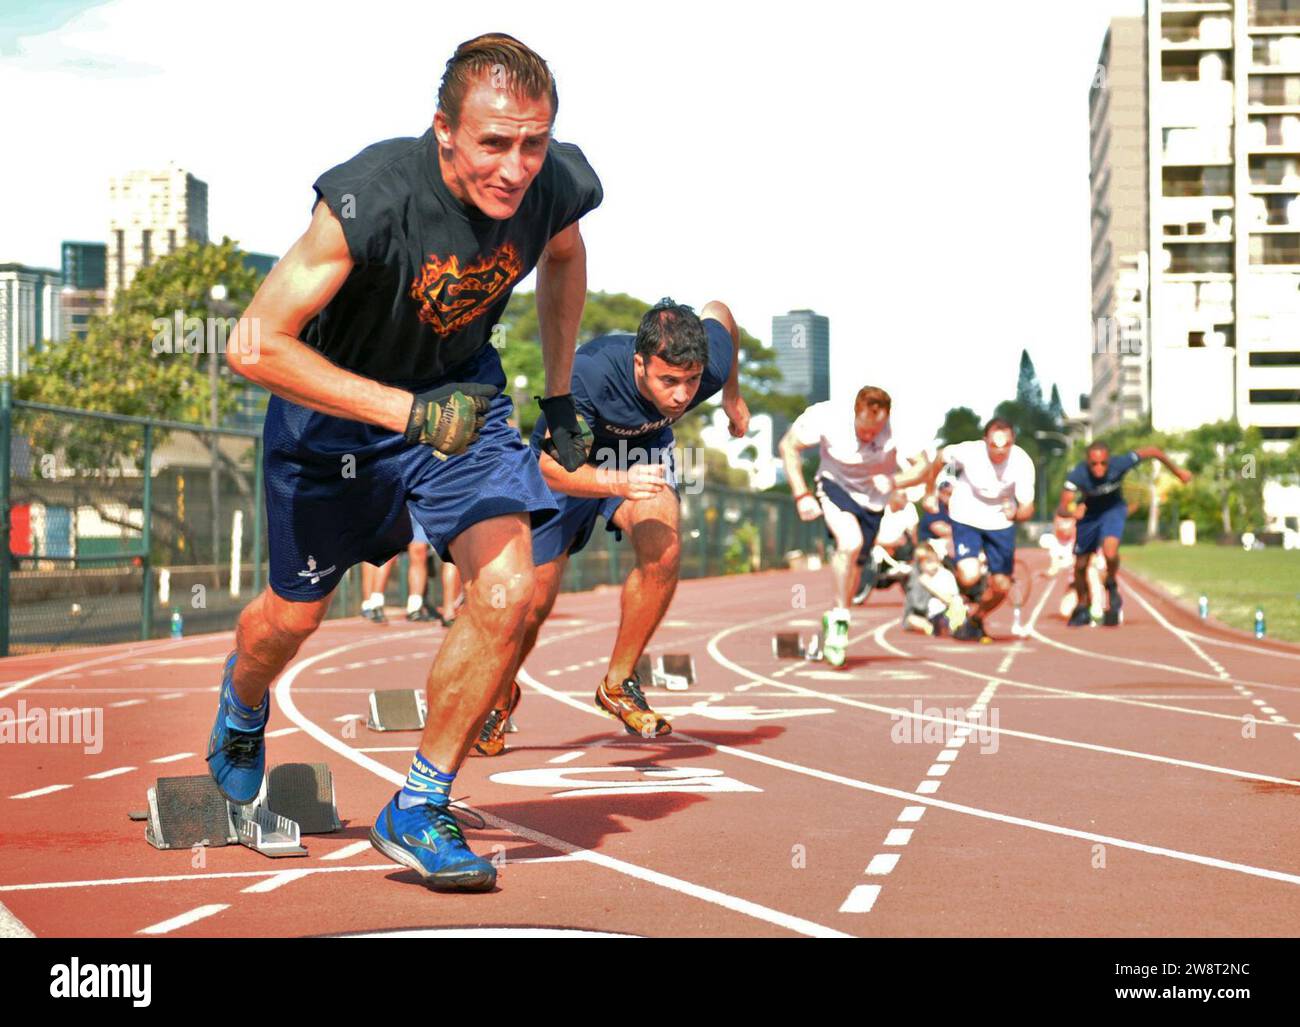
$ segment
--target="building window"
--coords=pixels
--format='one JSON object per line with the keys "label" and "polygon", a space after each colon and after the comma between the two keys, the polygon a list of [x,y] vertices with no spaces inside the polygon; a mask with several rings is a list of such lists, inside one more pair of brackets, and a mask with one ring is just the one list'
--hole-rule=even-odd
{"label": "building window", "polygon": [[1163,172],[1163,196],[1227,196],[1232,195],[1231,168],[1214,165],[1213,167],[1164,167]]}
{"label": "building window", "polygon": [[1249,262],[1253,265],[1300,265],[1300,234],[1291,234],[1252,235],[1249,241]]}
{"label": "building window", "polygon": [[1300,351],[1277,351],[1273,352],[1257,351],[1249,354],[1249,365],[1253,367],[1283,367],[1300,366]]}
{"label": "building window", "polygon": [[1300,75],[1253,75],[1249,77],[1249,103],[1253,105],[1276,106],[1287,106],[1300,105]]}
{"label": "building window", "polygon": [[1165,272],[1173,274],[1229,273],[1232,269],[1232,256],[1230,244],[1173,244],[1165,247],[1166,263]]}
{"label": "building window", "polygon": [[1300,403],[1300,389],[1250,389],[1249,394],[1250,403],[1266,404],[1281,403],[1287,404]]}

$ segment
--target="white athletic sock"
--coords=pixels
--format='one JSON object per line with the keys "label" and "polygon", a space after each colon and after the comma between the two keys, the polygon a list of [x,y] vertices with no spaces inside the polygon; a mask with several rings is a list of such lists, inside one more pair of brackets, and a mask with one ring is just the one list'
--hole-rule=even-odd
{"label": "white athletic sock", "polygon": [[363,611],[367,611],[378,608],[382,608],[384,604],[384,593],[374,592],[362,604]]}
{"label": "white athletic sock", "polygon": [[415,594],[409,594],[406,605],[406,609],[408,614],[414,613],[420,610],[423,605],[423,596]]}

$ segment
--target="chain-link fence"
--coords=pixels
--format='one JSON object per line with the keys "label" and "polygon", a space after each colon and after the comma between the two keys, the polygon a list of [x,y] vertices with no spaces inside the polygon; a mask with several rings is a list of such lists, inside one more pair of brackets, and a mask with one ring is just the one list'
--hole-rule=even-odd
{"label": "chain-link fence", "polygon": [[[223,429],[12,401],[10,382],[0,382],[0,531],[10,558],[0,564],[0,656],[233,628],[241,609],[267,582],[260,432],[252,429]],[[709,576],[786,566],[788,555],[822,552],[822,522],[799,522],[789,497],[704,485],[682,494],[682,577]],[[624,580],[635,559],[630,545],[598,527],[586,549],[571,560],[563,588],[577,591]],[[358,616],[361,600],[360,567],[342,575],[329,616]],[[388,579],[387,595],[396,605],[405,606],[407,557],[403,556]],[[429,582],[430,606],[441,599],[437,573]]]}

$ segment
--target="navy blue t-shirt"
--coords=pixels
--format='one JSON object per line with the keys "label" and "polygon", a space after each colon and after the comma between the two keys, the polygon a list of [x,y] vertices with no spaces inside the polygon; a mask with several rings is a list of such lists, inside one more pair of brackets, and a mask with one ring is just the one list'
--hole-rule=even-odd
{"label": "navy blue t-shirt", "polygon": [[1064,487],[1078,493],[1081,500],[1085,503],[1089,518],[1123,502],[1121,479],[1141,461],[1136,452],[1131,451],[1119,456],[1111,455],[1106,474],[1101,479],[1092,475],[1086,462],[1080,462],[1067,476]]}
{"label": "navy blue t-shirt", "polygon": [[[675,440],[671,428],[673,420],[663,415],[637,388],[634,368],[635,334],[610,332],[579,347],[575,354],[571,383],[574,406],[595,434],[588,463],[616,466],[622,470],[631,464],[649,460],[649,450],[670,451]],[[699,388],[688,407],[689,411],[720,391],[730,376],[733,359],[733,340],[728,330],[717,319],[703,319],[709,350]],[[547,430],[544,415],[538,421],[530,441],[534,450],[539,450]]]}

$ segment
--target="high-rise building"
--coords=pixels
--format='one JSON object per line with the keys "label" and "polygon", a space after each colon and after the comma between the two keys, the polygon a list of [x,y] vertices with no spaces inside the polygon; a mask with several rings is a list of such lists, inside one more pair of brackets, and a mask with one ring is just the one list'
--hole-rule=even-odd
{"label": "high-rise building", "polygon": [[106,280],[106,266],[107,248],[105,243],[66,241],[62,244],[62,275],[63,287],[61,299],[63,326],[62,339],[81,339],[85,337],[90,317],[105,312],[107,299]]}
{"label": "high-rise building", "polygon": [[160,171],[136,171],[110,179],[110,219],[107,252],[107,279],[108,301],[111,305],[118,291],[129,286],[138,270],[191,241],[206,243],[208,239],[208,188],[206,183],[173,164]]}
{"label": "high-rise building", "polygon": [[40,351],[44,342],[62,342],[61,290],[62,278],[57,270],[37,268],[15,263],[0,264],[0,377],[16,377],[26,372],[30,353]]}
{"label": "high-rise building", "polygon": [[1149,114],[1151,401],[1153,425],[1160,430],[1182,430],[1234,416],[1244,426],[1258,426],[1266,439],[1285,444],[1300,431],[1300,5],[1293,0],[1243,0],[1196,4],[1149,0],[1146,13]]}
{"label": "high-rise building", "polygon": [[1122,423],[1141,420],[1149,413],[1149,348],[1146,337],[1148,276],[1146,46],[1144,20],[1137,17],[1113,18],[1102,45],[1089,95],[1092,258],[1092,385],[1089,405],[1095,431],[1104,432]]}
{"label": "high-rise building", "polygon": [[[776,365],[782,377],[775,387],[781,393],[805,396],[810,404],[830,399],[829,377],[829,318],[806,309],[791,311],[785,315],[775,315],[772,320],[772,340],[776,353]],[[774,439],[779,442],[791,423],[784,417],[775,417],[774,422]]]}

